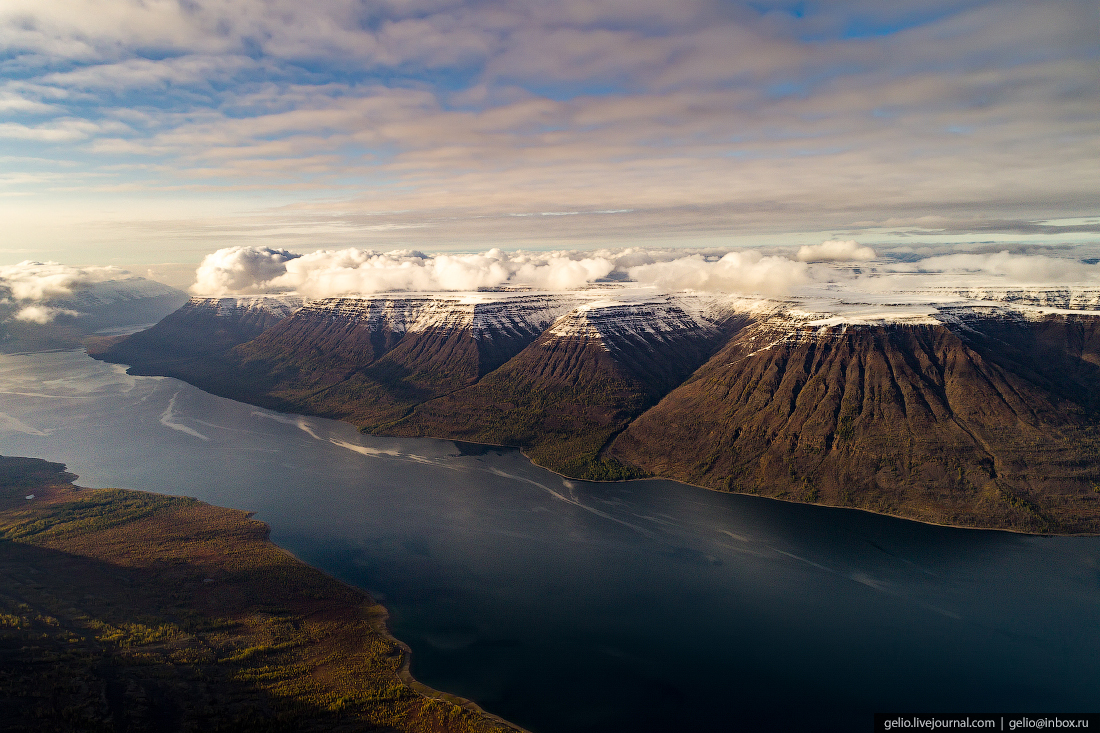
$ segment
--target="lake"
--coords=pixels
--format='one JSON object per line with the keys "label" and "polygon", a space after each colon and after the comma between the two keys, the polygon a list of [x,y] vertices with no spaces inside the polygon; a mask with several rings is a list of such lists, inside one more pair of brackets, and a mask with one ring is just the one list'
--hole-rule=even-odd
{"label": "lake", "polygon": [[0,356],[0,454],[42,457],[67,464],[82,486],[133,488],[196,497],[214,504],[249,510],[272,527],[272,539],[302,559],[371,593],[391,610],[391,631],[413,648],[412,673],[427,685],[466,697],[535,733],[586,731],[767,730],[869,730],[873,713],[1081,712],[1095,709],[1100,681],[1100,538],[1053,538],[935,527],[866,513],[715,493],[665,480],[602,484],[571,481],[534,466],[515,450],[480,451],[448,441],[366,437],[342,422],[277,413],[213,396],[170,378],[128,377],[122,367],[94,361],[78,351]]}

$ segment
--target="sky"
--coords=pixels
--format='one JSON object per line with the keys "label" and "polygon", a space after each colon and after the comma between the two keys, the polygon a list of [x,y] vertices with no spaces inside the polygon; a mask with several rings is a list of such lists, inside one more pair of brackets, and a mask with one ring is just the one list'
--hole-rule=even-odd
{"label": "sky", "polygon": [[597,0],[486,1],[368,0],[4,0],[0,10],[0,264],[50,260],[80,266],[114,265],[168,277],[171,262],[190,274],[209,254],[238,247],[305,254],[319,250],[462,252],[648,247],[789,248],[852,240],[881,252],[940,247],[956,252],[1100,243],[1100,5],[1093,0],[934,0],[829,2]]}

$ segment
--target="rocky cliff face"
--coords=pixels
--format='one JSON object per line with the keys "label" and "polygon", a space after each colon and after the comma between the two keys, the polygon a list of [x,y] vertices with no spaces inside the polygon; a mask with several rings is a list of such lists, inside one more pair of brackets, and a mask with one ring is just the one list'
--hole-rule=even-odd
{"label": "rocky cliff face", "polygon": [[376,425],[404,417],[416,404],[470,385],[517,354],[540,335],[556,316],[575,305],[575,299],[565,295],[471,294],[464,297],[430,296],[400,296],[328,299],[312,302],[284,321],[233,351],[231,356],[257,385],[263,385],[270,395],[293,408],[303,406],[310,410],[367,425]]}
{"label": "rocky cliff face", "polygon": [[216,355],[256,337],[301,307],[302,299],[286,296],[254,296],[256,297],[192,298],[179,309],[165,317],[153,327],[128,338],[126,348],[149,350],[151,357],[189,359],[199,356]]}
{"label": "rocky cliff face", "polygon": [[1052,309],[1048,304],[1089,306],[1089,293],[982,292],[983,301],[965,300],[957,293],[923,293],[842,304],[837,311],[822,310],[822,299],[780,302],[595,288],[577,293],[539,294],[394,295],[301,302],[290,300],[196,300],[152,329],[120,343],[106,358],[133,364],[136,373],[171,374],[221,394],[272,407],[345,419],[375,433],[429,436],[522,446],[535,461],[576,478],[607,479],[653,474],[718,489],[873,510],[944,523],[1061,532],[1100,531],[1100,314]]}

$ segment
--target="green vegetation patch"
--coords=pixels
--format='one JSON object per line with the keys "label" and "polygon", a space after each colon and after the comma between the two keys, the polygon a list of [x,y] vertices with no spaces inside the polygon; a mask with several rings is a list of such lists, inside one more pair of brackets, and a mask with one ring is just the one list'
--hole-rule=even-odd
{"label": "green vegetation patch", "polygon": [[36,512],[21,521],[16,521],[0,529],[0,539],[31,541],[47,536],[54,536],[67,533],[94,532],[146,518],[163,509],[197,506],[198,502],[192,498],[166,496],[114,489],[106,489],[89,493],[76,500],[54,505],[46,516]]}

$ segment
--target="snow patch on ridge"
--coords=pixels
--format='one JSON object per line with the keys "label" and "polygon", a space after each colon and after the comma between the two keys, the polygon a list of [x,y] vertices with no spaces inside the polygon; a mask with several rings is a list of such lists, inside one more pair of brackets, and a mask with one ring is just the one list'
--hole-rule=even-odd
{"label": "snow patch on ridge", "polygon": [[555,321],[546,333],[561,338],[580,338],[604,341],[610,339],[636,338],[651,341],[666,341],[670,335],[690,331],[711,330],[716,327],[714,322],[702,315],[706,309],[697,303],[694,309],[685,308],[679,299],[665,295],[655,296],[648,294],[642,297],[615,299],[603,299],[581,305]]}
{"label": "snow patch on ridge", "polygon": [[386,331],[394,333],[412,333],[435,329],[452,330],[469,330],[474,338],[492,338],[494,333],[522,333],[534,330],[540,331],[577,304],[577,298],[569,294],[520,294],[503,296],[492,294],[471,293],[459,296],[430,294],[350,298],[334,298],[312,301],[303,310],[320,316],[362,324],[374,331]]}
{"label": "snow patch on ridge", "polygon": [[196,308],[209,308],[215,312],[216,317],[223,318],[232,318],[246,312],[261,312],[270,313],[281,318],[291,315],[301,308],[305,302],[301,297],[292,295],[276,294],[272,295],[210,297],[192,297],[185,307]]}
{"label": "snow patch on ridge", "polygon": [[955,285],[876,292],[865,279],[856,279],[810,285],[783,299],[685,291],[667,294],[652,287],[629,283],[558,292],[525,291],[396,293],[307,300],[295,295],[282,294],[191,299],[192,304],[214,308],[222,318],[259,310],[283,318],[301,310],[320,318],[339,319],[364,324],[374,331],[412,333],[435,329],[468,331],[476,339],[493,338],[495,334],[519,335],[545,332],[550,337],[595,339],[628,338],[666,340],[670,334],[713,329],[733,317],[743,314],[776,330],[826,329],[896,324],[927,325],[959,322],[968,310],[1028,319],[1040,319],[1053,314],[1100,314],[1100,288],[1080,286],[1024,287]]}

